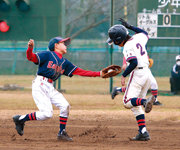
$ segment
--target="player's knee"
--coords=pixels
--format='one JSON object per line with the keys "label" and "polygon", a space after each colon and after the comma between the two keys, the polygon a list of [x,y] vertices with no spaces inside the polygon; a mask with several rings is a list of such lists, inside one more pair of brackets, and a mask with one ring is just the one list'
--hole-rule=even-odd
{"label": "player's knee", "polygon": [[44,114],[45,118],[47,119],[52,118],[53,114],[53,112],[51,111],[46,111]]}
{"label": "player's knee", "polygon": [[127,109],[129,109],[133,108],[133,104],[132,106],[131,101],[126,102],[128,103],[124,103],[124,107]]}
{"label": "player's knee", "polygon": [[63,105],[63,106],[60,110],[60,116],[67,117],[69,116],[70,108],[70,106],[68,102],[67,103]]}

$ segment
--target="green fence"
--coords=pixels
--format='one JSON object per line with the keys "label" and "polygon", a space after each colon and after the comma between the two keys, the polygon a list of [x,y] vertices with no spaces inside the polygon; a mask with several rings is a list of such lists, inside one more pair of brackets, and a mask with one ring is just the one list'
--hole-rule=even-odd
{"label": "green fence", "polygon": [[[110,64],[109,61],[110,54],[109,53],[109,48],[106,43],[100,42],[101,44],[97,43],[93,45],[89,44],[89,46],[85,41],[83,45],[78,46],[76,41],[74,45],[72,41],[71,47],[68,47],[68,52],[64,57],[66,58],[74,64],[79,67],[86,70],[98,71],[107,66]],[[0,42],[0,75],[21,74],[36,74],[37,68],[38,70],[37,66],[33,63],[28,61],[26,57],[27,42]],[[154,59],[154,64],[152,68],[151,69],[154,76],[170,76],[170,72],[172,68],[175,63],[175,56],[179,54],[180,54],[180,48],[178,47],[148,47],[148,51],[149,57]],[[113,60],[114,64],[122,66],[123,58],[122,49],[117,48],[119,47],[114,47],[113,58]],[[34,52],[39,52],[45,50],[47,50],[47,42],[36,42],[35,45]]]}

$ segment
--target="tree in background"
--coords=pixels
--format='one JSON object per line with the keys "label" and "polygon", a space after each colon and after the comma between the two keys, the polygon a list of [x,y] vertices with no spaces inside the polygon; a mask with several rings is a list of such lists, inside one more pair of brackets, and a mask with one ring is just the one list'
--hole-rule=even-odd
{"label": "tree in background", "polygon": [[[91,35],[97,34],[96,38],[100,38],[106,36],[108,28],[109,28],[110,16],[110,10],[111,0],[67,0],[66,3],[66,37],[71,37],[73,40],[75,37],[82,38],[81,33],[85,32],[85,38],[91,37]],[[135,17],[136,5],[136,0],[124,0],[118,1],[120,0],[114,0],[114,20],[116,24],[119,17],[124,18],[128,17],[128,21],[130,19],[132,24],[135,24],[136,16]],[[125,4],[127,8],[127,14],[126,16],[124,12],[124,8]]]}

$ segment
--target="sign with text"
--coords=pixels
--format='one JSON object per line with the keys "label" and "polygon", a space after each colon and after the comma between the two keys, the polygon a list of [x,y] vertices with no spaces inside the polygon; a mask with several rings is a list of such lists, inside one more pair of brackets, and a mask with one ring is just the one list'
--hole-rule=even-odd
{"label": "sign with text", "polygon": [[158,15],[156,14],[150,14],[142,13],[138,13],[137,22],[137,26],[141,28],[147,32],[148,32],[149,38],[153,37],[157,37],[157,31],[158,19]]}
{"label": "sign with text", "polygon": [[137,0],[137,26],[143,29],[147,32],[148,32],[149,36],[150,39],[148,43],[151,45],[159,46],[180,46],[180,41],[179,43],[180,37],[179,38],[180,28],[180,0],[150,0],[152,1],[146,0]]}

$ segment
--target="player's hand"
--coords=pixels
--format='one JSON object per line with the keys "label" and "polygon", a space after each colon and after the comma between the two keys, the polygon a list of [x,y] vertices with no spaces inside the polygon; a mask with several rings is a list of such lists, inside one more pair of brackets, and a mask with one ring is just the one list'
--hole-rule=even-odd
{"label": "player's hand", "polygon": [[126,79],[123,75],[121,78],[121,83],[123,87],[125,84],[125,79]]}
{"label": "player's hand", "polygon": [[124,26],[129,29],[133,28],[132,27],[132,25],[128,22],[121,18],[119,18],[119,20],[123,26]]}
{"label": "player's hand", "polygon": [[123,63],[122,69],[125,70],[126,70],[126,66],[128,65],[124,64]]}
{"label": "player's hand", "polygon": [[32,39],[30,39],[28,43],[28,47],[31,48],[35,47],[34,46],[34,40]]}

